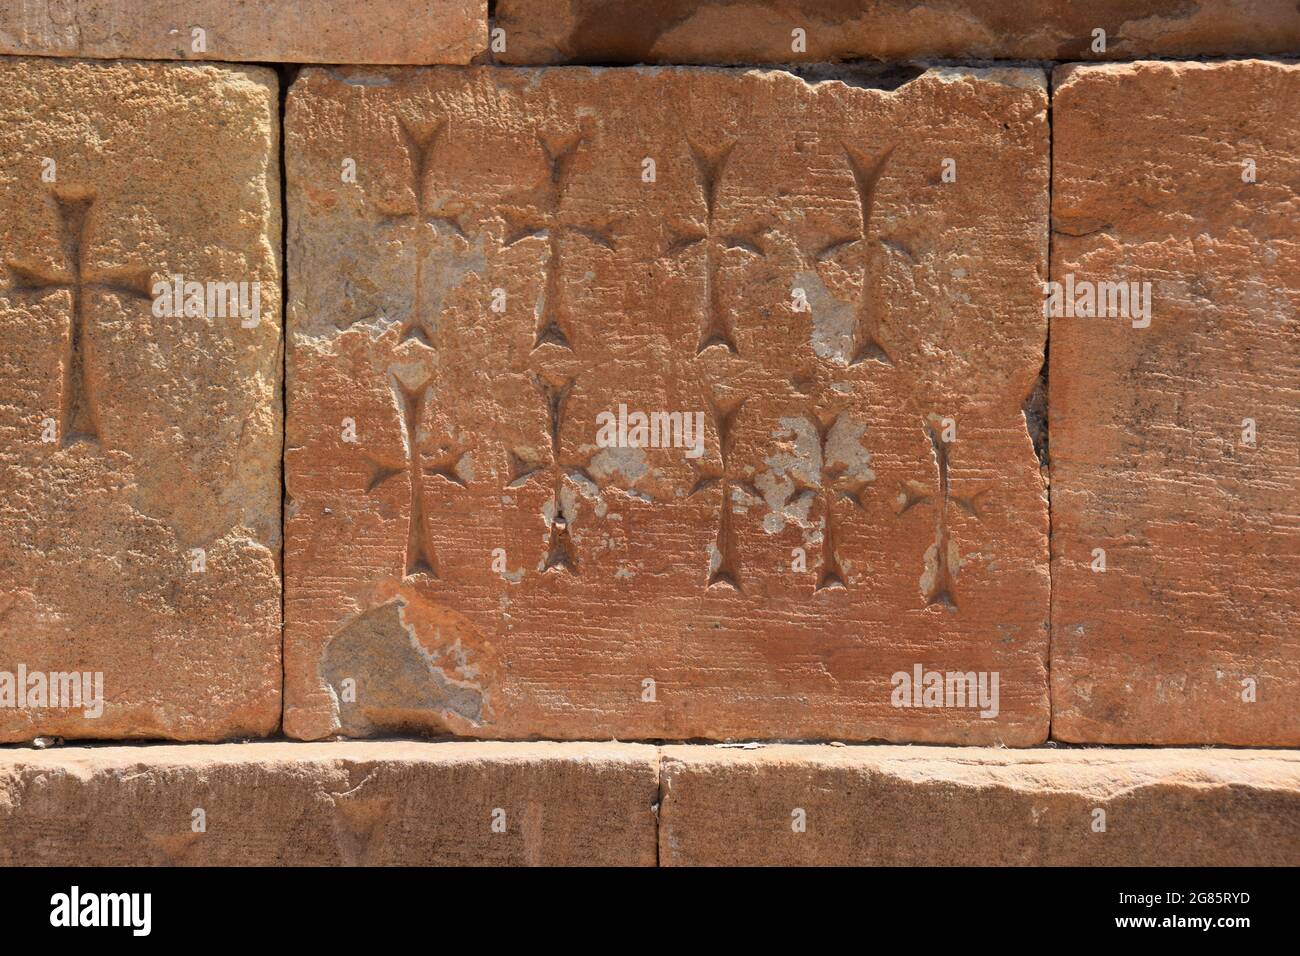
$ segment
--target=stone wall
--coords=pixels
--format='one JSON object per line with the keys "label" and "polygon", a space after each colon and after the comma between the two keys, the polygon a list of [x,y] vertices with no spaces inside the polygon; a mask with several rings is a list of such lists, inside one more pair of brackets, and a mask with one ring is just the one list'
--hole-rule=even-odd
{"label": "stone wall", "polygon": [[[963,827],[996,863],[1300,863],[1300,118],[1300,13],[1294,3],[708,2],[637,5],[611,0],[168,2],[23,0],[0,11],[0,722],[1,862],[66,863],[62,839],[114,863],[962,863],[939,845],[875,842],[872,828]],[[191,829],[193,810],[237,828]]]}

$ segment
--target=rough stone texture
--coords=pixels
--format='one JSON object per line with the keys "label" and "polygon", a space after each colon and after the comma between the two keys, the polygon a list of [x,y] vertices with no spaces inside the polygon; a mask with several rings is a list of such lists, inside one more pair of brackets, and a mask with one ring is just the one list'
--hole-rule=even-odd
{"label": "rough stone texture", "polygon": [[[933,70],[894,91],[804,81],[787,73],[704,70],[304,70],[289,94],[287,121],[291,288],[286,527],[286,731],[294,737],[409,732],[541,737],[885,739],[1030,745],[1046,738],[1047,525],[1044,485],[1030,433],[1045,336],[1040,284],[1046,266],[1047,160],[1045,77],[1037,70]],[[707,422],[703,455],[692,462],[681,448],[597,448],[597,414],[628,410],[696,412]],[[891,706],[892,674],[926,670],[999,674],[999,714],[986,720],[974,708],[902,709]],[[942,442],[943,417],[957,421],[956,442]],[[942,182],[944,158],[956,160],[957,182]]]}
{"label": "rough stone texture", "polygon": [[[47,56],[284,62],[421,64],[467,63],[487,47],[487,0],[248,0],[7,0],[0,12],[0,52]],[[196,27],[204,31],[200,39],[193,33]]]}
{"label": "rough stone texture", "polygon": [[[374,743],[270,743],[0,751],[0,865],[120,866],[125,865],[655,865],[658,752],[642,744]],[[203,811],[204,832],[195,832],[196,808]]]}
{"label": "rough stone texture", "polygon": [[[276,76],[264,69],[9,58],[0,62],[0,604],[0,684],[20,671],[102,673],[106,705],[97,720],[80,709],[15,709],[15,688],[0,686],[0,740],[17,741],[44,734],[78,737],[214,739],[270,732],[278,725],[280,705],[280,457],[281,453],[280,212]],[[260,282],[260,320],[157,316],[152,307],[154,283],[177,273],[198,281]],[[195,574],[193,548],[206,551],[206,571]],[[55,182],[42,181],[46,158],[54,160]]]}
{"label": "rough stone texture", "polygon": [[[1300,65],[1247,61],[1217,64],[1149,63],[1060,69],[1054,106],[1053,277],[1059,282],[1151,282],[1151,325],[1143,329],[1122,318],[1052,318],[1050,386],[1053,538],[1052,735],[1069,742],[1300,745],[1300,416],[1300,120],[1289,105],[1300,101]],[[1242,182],[1245,159],[1255,160],[1257,183]],[[1105,550],[1105,572],[1093,571],[1094,548]],[[1255,444],[1244,442],[1243,420],[1255,421]],[[1253,679],[1257,701],[1242,699]]]}
{"label": "rough stone texture", "polygon": [[[1025,752],[980,748],[823,747],[782,745],[750,751],[673,745],[661,751],[660,865],[995,865],[1208,866],[1295,865],[1300,862],[1300,754],[1262,751],[1148,750],[1040,750]],[[795,832],[795,810],[804,810],[805,832]]]}
{"label": "rough stone texture", "polygon": [[[1036,0],[933,0],[922,5],[906,0],[679,0],[497,0],[496,24],[506,32],[506,49],[496,55],[500,62],[520,64],[591,63],[777,63],[861,59],[902,60],[918,57],[971,58],[1090,59],[1300,52],[1300,10],[1292,0],[1099,0],[1063,2]],[[1095,28],[1106,30],[1106,50],[1093,50]],[[794,49],[794,29],[805,30],[803,51]]]}
{"label": "rough stone texture", "polygon": [[[980,748],[772,746],[754,750],[605,743],[363,742],[311,744],[269,743],[0,751],[0,865],[653,865],[752,864],[884,865],[1294,865],[1300,861],[1300,753],[1270,751],[1140,750],[1041,750],[1021,752]],[[805,811],[806,832],[792,830],[793,810]],[[1095,832],[1096,810],[1104,811],[1105,832]]]}

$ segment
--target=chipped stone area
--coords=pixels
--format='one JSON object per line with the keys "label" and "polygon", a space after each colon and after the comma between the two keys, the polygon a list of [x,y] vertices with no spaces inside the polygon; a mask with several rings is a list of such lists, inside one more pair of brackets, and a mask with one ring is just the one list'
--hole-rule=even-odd
{"label": "chipped stone area", "polygon": [[[518,69],[304,69],[289,92],[287,114],[290,286],[286,533],[286,732],[301,738],[411,731],[492,737],[785,738],[1036,744],[1046,737],[1047,532],[1045,486],[1024,406],[1042,370],[1046,326],[1041,307],[1047,216],[1047,83],[1041,70],[932,70],[890,90],[811,81],[781,71]],[[894,707],[891,676],[918,663],[945,671],[999,671],[1003,698],[993,720],[969,710]],[[351,676],[360,698],[343,702],[339,686]],[[956,162],[957,181],[943,181],[944,158]],[[460,646],[473,676],[448,649]]]}
{"label": "chipped stone area", "polygon": [[496,676],[483,663],[489,652],[467,621],[451,609],[430,605],[417,595],[398,590],[393,596],[346,622],[325,648],[321,677],[335,696],[338,722],[346,734],[357,735],[410,732],[456,733],[479,726],[491,717],[491,702],[483,687],[493,684]]}

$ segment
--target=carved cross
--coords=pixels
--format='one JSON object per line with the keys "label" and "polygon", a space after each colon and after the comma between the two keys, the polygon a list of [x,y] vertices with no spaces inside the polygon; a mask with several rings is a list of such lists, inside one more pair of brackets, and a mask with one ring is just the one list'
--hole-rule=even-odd
{"label": "carved cross", "polygon": [[934,561],[934,573],[925,591],[926,607],[938,604],[954,610],[957,606],[950,553],[953,548],[948,523],[948,507],[952,505],[975,517],[979,517],[979,501],[989,490],[984,489],[969,496],[960,496],[952,492],[950,480],[950,451],[931,421],[926,421],[925,429],[932,446],[937,466],[937,483],[935,491],[931,492],[920,482],[906,482],[901,489],[897,514],[901,516],[916,507],[926,505],[936,507],[936,541],[931,547],[936,553]]}
{"label": "carved cross", "polygon": [[[472,454],[472,448],[452,442],[429,450],[420,439],[421,423],[431,387],[429,379],[413,389],[394,376],[394,384],[399,396],[406,456],[403,462],[392,462],[371,458],[372,472],[366,487],[366,492],[373,493],[391,479],[405,473],[408,477],[410,486],[408,529],[405,553],[405,576],[424,574],[434,578],[440,577],[440,566],[424,504],[425,478],[436,478],[462,488],[468,487],[464,478],[465,460]],[[426,456],[433,457],[433,462],[425,463]]]}
{"label": "carved cross", "polygon": [[736,423],[746,400],[742,399],[727,405],[710,397],[708,402],[719,443],[719,465],[704,461],[691,461],[698,478],[687,497],[716,487],[720,493],[718,530],[715,541],[716,556],[707,580],[707,587],[718,585],[730,587],[738,592],[742,590],[741,565],[738,540],[733,512],[733,493],[737,490],[761,500],[761,493],[751,480],[745,477],[736,469],[733,454],[736,437]]}
{"label": "carved cross", "polygon": [[16,260],[6,261],[14,293],[41,296],[58,291],[69,291],[72,301],[69,334],[62,361],[61,407],[59,423],[60,445],[64,447],[83,441],[95,444],[100,443],[100,428],[93,376],[94,356],[86,341],[87,295],[94,292],[147,302],[151,301],[152,273],[144,268],[94,270],[87,268],[87,253],[94,194],[83,190],[64,190],[54,194],[61,222],[60,242],[64,268],[51,270],[47,266]]}
{"label": "carved cross", "polygon": [[682,228],[670,227],[671,237],[666,252],[669,256],[678,256],[697,245],[702,245],[704,260],[705,314],[697,346],[696,355],[712,347],[721,347],[738,355],[734,334],[734,320],[722,301],[719,274],[724,254],[729,250],[740,250],[761,257],[766,255],[761,245],[762,236],[768,231],[766,227],[755,227],[747,231],[741,230],[729,231],[717,225],[717,208],[719,191],[735,140],[710,147],[687,140],[696,166],[697,180],[705,207],[704,223],[691,223]]}
{"label": "carved cross", "polygon": [[824,517],[824,526],[822,538],[822,560],[815,591],[847,588],[848,580],[838,554],[842,533],[841,520],[836,518],[835,504],[846,501],[859,511],[865,511],[863,499],[868,482],[850,477],[845,463],[831,465],[829,442],[831,435],[844,414],[823,415],[810,411],[803,416],[811,425],[818,438],[818,477],[815,484],[808,483],[796,474],[792,476],[795,486],[787,502],[801,497],[820,500]]}
{"label": "carved cross", "polygon": [[458,203],[444,204],[430,209],[429,181],[435,165],[435,153],[447,129],[446,120],[440,120],[430,124],[415,124],[399,118],[398,122],[401,141],[409,161],[411,173],[410,183],[415,207],[409,211],[390,213],[384,221],[412,220],[418,225],[415,253],[415,285],[413,306],[401,326],[399,344],[413,339],[431,348],[437,348],[438,316],[427,315],[428,308],[424,260],[426,252],[425,226],[432,227],[434,232],[445,232],[463,239],[467,237]]}
{"label": "carved cross", "polygon": [[539,304],[533,351],[547,344],[573,351],[574,331],[564,278],[564,235],[569,234],[581,236],[608,250],[616,246],[609,222],[593,223],[569,218],[564,208],[564,201],[571,183],[574,160],[586,134],[579,132],[566,137],[549,138],[540,134],[538,139],[548,165],[549,175],[537,187],[515,196],[502,213],[509,229],[503,245],[507,247],[529,238],[544,238],[548,244],[542,298]]}
{"label": "carved cross", "polygon": [[515,450],[508,454],[508,488],[523,487],[535,477],[544,477],[547,472],[553,472],[551,513],[547,552],[543,562],[543,571],[561,571],[577,575],[578,565],[569,530],[578,516],[565,502],[562,490],[566,477],[575,484],[583,485],[599,493],[602,487],[590,471],[590,458],[580,462],[564,461],[561,452],[561,436],[564,425],[567,402],[575,387],[576,379],[570,378],[562,384],[556,384],[536,375],[534,381],[547,407],[550,450],[550,461],[544,461]]}
{"label": "carved cross", "polygon": [[860,267],[861,291],[856,309],[850,366],[873,361],[892,366],[892,359],[880,339],[880,327],[875,305],[871,298],[868,277],[870,258],[868,253],[871,236],[871,224],[877,187],[895,147],[890,146],[874,156],[869,156],[845,144],[846,157],[853,175],[861,216],[861,226],[854,236],[832,241],[817,252],[816,259],[822,261],[855,244],[860,248],[862,262]]}

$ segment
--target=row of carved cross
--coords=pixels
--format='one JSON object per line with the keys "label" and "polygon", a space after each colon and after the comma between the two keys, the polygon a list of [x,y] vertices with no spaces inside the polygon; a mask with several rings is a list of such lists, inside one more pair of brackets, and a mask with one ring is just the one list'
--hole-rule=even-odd
{"label": "row of carved cross", "polygon": [[[579,236],[609,250],[616,246],[609,222],[594,223],[569,216],[565,205],[583,132],[560,136],[538,136],[548,173],[534,188],[509,197],[502,210],[506,248],[528,238],[545,238],[548,247],[533,339],[533,352],[548,344],[573,352],[576,333],[563,279],[566,236]],[[717,347],[738,355],[734,318],[723,300],[719,276],[724,256],[733,249],[762,258],[765,226],[727,227],[719,221],[719,198],[735,140],[706,144],[687,138],[704,210],[703,220],[670,225],[665,256],[680,257],[699,246],[704,265],[704,304],[696,355]],[[695,464],[700,475],[691,495],[717,487],[722,498],[713,560],[708,583],[740,589],[740,560],[730,500],[734,488],[756,493],[728,469],[734,422],[741,404],[726,409],[713,405],[714,424],[721,441],[721,470]],[[415,209],[402,215],[466,238],[460,216],[430,202],[427,186],[445,123],[420,128],[401,120],[401,137],[409,158]],[[559,464],[559,428],[572,380],[561,388],[539,377],[550,419],[554,481],[548,549],[543,569],[578,572],[569,531],[573,518],[560,493],[566,467]],[[835,239],[815,252],[818,263],[855,244],[865,251],[870,240],[875,191],[894,147],[871,156],[845,145],[845,156],[853,177],[861,222],[855,235]],[[832,505],[832,490],[843,476],[826,475],[820,488],[797,486],[795,495],[822,495],[826,515],[818,589],[847,586],[837,550],[840,533]],[[848,365],[871,361],[893,364],[882,342],[868,291],[865,255]],[[417,245],[414,304],[402,327],[401,341],[413,338],[435,348],[438,317],[426,317],[423,290],[423,247]],[[436,567],[422,525],[419,484],[412,480],[412,529],[407,548],[408,574]],[[512,452],[510,466],[512,487],[545,470],[541,464],[522,461]],[[947,583],[947,546],[940,547],[938,578]],[[951,588],[944,583],[929,599],[951,603]],[[813,419],[824,451],[828,424]],[[571,465],[566,472],[591,480],[583,468]],[[861,489],[840,495],[860,505]],[[946,519],[940,514],[940,536],[945,535]]]}
{"label": "row of carved cross", "polygon": [[[532,349],[550,344],[573,352],[575,337],[573,317],[563,277],[567,236],[578,236],[606,249],[616,248],[610,221],[594,222],[571,216],[565,202],[572,180],[575,160],[586,135],[580,131],[565,135],[539,135],[539,144],[547,165],[547,175],[534,187],[507,198],[500,212],[507,226],[503,242],[507,248],[530,237],[544,239],[548,245]],[[704,213],[702,220],[670,225],[664,256],[677,258],[699,246],[704,264],[703,316],[697,343],[697,354],[716,347],[738,354],[734,316],[723,300],[719,275],[725,254],[733,249],[764,258],[763,238],[769,228],[757,225],[727,228],[718,219],[719,195],[736,140],[707,144],[688,139]],[[435,154],[447,126],[444,120],[428,126],[413,124],[399,120],[400,138],[409,160],[415,209],[387,215],[386,220],[423,221],[435,230],[468,239],[457,204],[433,201],[429,183],[435,167]],[[871,156],[845,145],[845,157],[853,175],[860,213],[860,227],[854,235],[835,239],[815,252],[819,263],[852,246],[868,247],[876,188],[894,147]],[[849,365],[872,361],[893,364],[879,337],[878,320],[870,304],[864,255]],[[436,348],[439,317],[427,315],[423,276],[425,247],[417,239],[414,300],[411,311],[402,322],[400,341],[415,339]]]}
{"label": "row of carved cross", "polygon": [[[66,291],[71,297],[70,329],[63,356],[59,432],[61,445],[100,441],[99,417],[92,377],[87,373],[87,298],[93,294],[148,301],[153,273],[142,267],[96,270],[88,267],[87,257],[95,200],[93,192],[72,188],[53,192],[60,223],[61,268],[21,259],[6,261],[14,294],[37,296]],[[578,235],[607,248],[615,247],[608,223],[592,224],[568,219],[563,203],[583,134],[541,139],[549,176],[505,210],[507,247],[530,237],[546,238],[548,250],[533,349],[549,344],[572,350],[573,327],[562,278],[565,234]],[[676,256],[702,244],[705,269],[705,305],[696,354],[718,346],[736,354],[734,323],[719,294],[718,272],[721,255],[735,248],[761,257],[764,229],[726,230],[717,221],[718,196],[735,141],[709,147],[690,141],[705,213],[703,221],[674,229],[666,254]],[[438,575],[438,564],[423,504],[423,479],[430,475],[464,486],[457,467],[466,450],[446,448],[437,460],[427,465],[416,440],[428,384],[412,389],[400,384],[403,423],[411,450],[404,465],[376,463],[369,491],[404,471],[410,479],[411,496],[406,553],[406,573]],[[510,487],[516,487],[549,470],[553,481],[553,512],[544,569],[578,573],[569,530],[575,516],[569,514],[560,492],[565,477],[596,485],[584,465],[560,463],[559,437],[565,405],[574,383],[558,386],[538,377],[550,421],[551,462],[547,464],[510,457]],[[730,501],[735,488],[757,496],[756,490],[730,466],[735,424],[743,404],[711,407],[720,445],[720,468],[694,463],[699,475],[691,495],[717,488],[721,499],[714,565],[707,583],[741,589],[740,556]],[[446,124],[422,127],[401,123],[402,141],[410,157],[415,209],[389,218],[414,218],[464,238],[461,214],[443,204],[433,209],[428,188],[434,153]],[[936,495],[908,486],[903,513],[921,504],[937,504],[936,572],[926,602],[954,605],[947,522],[949,503],[977,515],[975,500],[952,495],[948,487],[948,447],[931,432],[939,475]],[[821,496],[826,517],[818,589],[847,586],[837,551],[841,534],[832,505],[837,498],[861,506],[862,488],[843,490],[843,474],[823,473],[817,486],[797,484],[793,495]],[[850,245],[868,243],[875,190],[893,148],[870,158],[846,146],[860,206],[861,226],[857,235],[830,243],[816,253],[820,262]],[[858,302],[851,365],[867,361],[891,362],[870,309],[864,265],[863,292]],[[400,337],[436,346],[436,324],[425,312],[422,250],[417,248],[414,304],[401,329]],[[812,417],[824,453],[829,424]]]}
{"label": "row of carved cross", "polygon": [[[406,474],[409,484],[408,532],[406,537],[405,574],[440,577],[440,565],[425,504],[426,479],[434,479],[467,490],[465,462],[474,449],[456,442],[428,446],[420,439],[421,420],[433,386],[431,380],[410,388],[394,376],[407,452],[403,462],[371,457],[366,491],[375,492],[391,479]],[[570,532],[576,516],[568,509],[577,496],[563,494],[567,480],[575,491],[603,491],[587,460],[565,459],[560,437],[565,428],[567,405],[578,383],[571,378],[557,384],[539,375],[533,379],[547,416],[549,457],[516,449],[507,451],[506,489],[518,489],[535,480],[549,482],[552,502],[548,543],[540,569],[578,575],[579,561]],[[687,497],[715,492],[718,503],[718,529],[707,584],[744,591],[740,542],[733,506],[737,491],[756,502],[764,500],[752,477],[734,460],[739,420],[746,403],[709,400],[710,415],[718,444],[717,461],[690,461],[696,477]],[[829,416],[808,412],[803,416],[818,439],[817,477],[810,481],[796,475],[781,507],[806,500],[819,502],[824,518],[816,591],[848,588],[849,580],[840,555],[844,539],[843,504],[858,512],[864,511],[868,482],[853,477],[842,463],[834,462],[829,439],[843,412]],[[950,556],[949,512],[952,507],[979,518],[979,502],[985,491],[966,496],[954,493],[950,485],[951,451],[930,422],[924,425],[936,461],[935,487],[912,481],[903,485],[898,516],[927,505],[936,511],[934,571],[926,588],[926,603],[956,607]]]}
{"label": "row of carved cross", "polygon": [[[506,248],[531,237],[547,241],[542,288],[536,310],[533,351],[547,344],[573,352],[576,331],[563,277],[567,236],[582,237],[608,250],[616,247],[609,221],[595,223],[570,216],[565,205],[583,132],[560,136],[538,136],[548,173],[535,187],[510,197],[502,208]],[[736,141],[708,144],[687,138],[704,212],[702,221],[670,224],[665,256],[680,257],[698,248],[704,260],[704,299],[696,355],[717,347],[739,355],[734,318],[721,295],[720,272],[726,253],[735,250],[763,258],[766,226],[726,226],[719,219],[719,197]],[[561,462],[560,434],[574,379],[556,384],[539,375],[535,379],[548,412],[551,461],[535,461],[509,451],[508,486],[514,489],[549,473],[552,493],[547,549],[542,570],[579,573],[570,530],[574,520],[562,491],[565,478],[599,488],[584,464]],[[732,504],[735,492],[762,499],[751,480],[740,474],[732,463],[736,421],[745,403],[709,404],[719,444],[719,464],[692,462],[698,476],[689,497],[716,489],[720,501],[715,547],[707,584],[742,590],[741,555]],[[427,385],[412,391],[401,385],[404,423],[411,449],[406,468],[377,464],[370,490],[405,470],[409,473],[411,501],[405,573],[438,575],[437,564],[423,505],[423,478],[433,476],[464,486],[456,466],[466,451],[443,447],[434,463],[424,466],[416,435]],[[808,420],[818,437],[822,463],[818,483],[796,480],[786,504],[801,498],[820,499],[824,517],[817,591],[847,587],[847,576],[839,555],[843,531],[834,505],[846,501],[861,511],[866,484],[850,480],[843,467],[827,468],[827,439],[835,423],[809,414]],[[955,607],[948,524],[950,504],[977,516],[976,497],[953,496],[949,485],[949,448],[927,423],[936,461],[937,490],[932,493],[914,483],[904,486],[900,515],[922,505],[936,506],[935,567],[926,590],[926,603]],[[427,187],[445,122],[421,128],[403,121],[399,127],[411,170],[415,209],[395,216],[426,222],[436,230],[467,238],[460,214],[443,202],[434,206]],[[846,144],[843,149],[853,179],[860,216],[855,234],[834,239],[815,251],[819,264],[856,245],[863,253],[869,246],[876,189],[893,152],[892,146],[870,156]],[[848,365],[894,363],[880,337],[879,324],[868,289],[867,258],[864,254]],[[417,244],[413,308],[401,327],[401,342],[412,338],[436,349],[438,317],[426,316],[423,275],[424,247]]]}
{"label": "row of carved cross", "polygon": [[[148,302],[153,273],[142,266],[98,272],[86,269],[86,254],[95,196],[88,190],[73,188],[53,192],[61,227],[60,242],[63,265],[52,268],[17,258],[6,262],[14,293],[41,296],[66,289],[72,297],[71,326],[64,352],[59,431],[62,445],[100,440],[97,400],[87,366],[87,295],[100,293]],[[534,336],[534,350],[548,344],[573,351],[573,321],[563,279],[565,235],[577,235],[610,250],[616,244],[609,224],[579,221],[568,217],[564,204],[583,132],[562,137],[539,137],[549,173],[536,187],[512,198],[502,212],[507,225],[506,246],[537,236],[547,241],[547,256]],[[709,147],[690,141],[704,208],[704,221],[674,228],[665,254],[675,257],[702,243],[705,269],[705,305],[697,352],[718,346],[737,353],[733,318],[719,295],[718,273],[721,256],[731,248],[762,256],[762,227],[739,232],[722,229],[717,222],[718,196],[735,141]],[[467,238],[457,204],[434,203],[430,183],[436,151],[445,134],[446,121],[428,125],[399,122],[400,137],[410,163],[415,209],[389,213],[385,219],[423,221],[437,230]],[[849,245],[867,242],[876,185],[892,150],[870,159],[846,147],[861,206],[861,229],[857,236],[830,244],[816,254],[819,261]],[[415,340],[436,348],[438,317],[428,315],[422,230],[416,246],[413,306],[401,324],[400,341]],[[863,292],[859,300],[851,365],[870,360],[889,362],[868,303],[864,268]]]}

